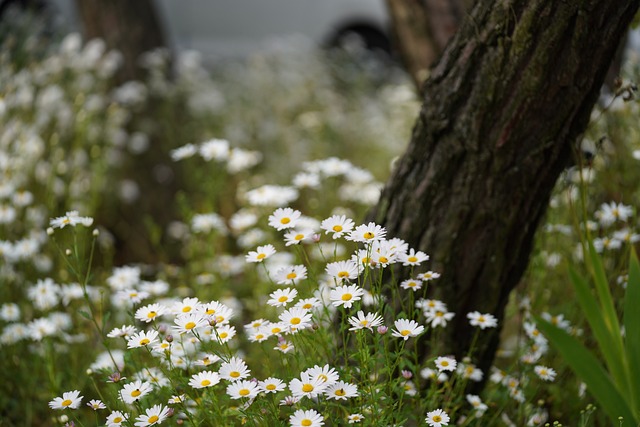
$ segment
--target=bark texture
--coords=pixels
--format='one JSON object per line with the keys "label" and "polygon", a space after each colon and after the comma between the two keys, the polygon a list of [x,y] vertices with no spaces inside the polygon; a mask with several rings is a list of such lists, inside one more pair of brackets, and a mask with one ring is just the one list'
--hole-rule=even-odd
{"label": "bark texture", "polygon": [[393,34],[395,43],[406,69],[410,75],[419,92],[428,75],[430,67],[437,61],[447,44],[458,28],[468,8],[468,0],[387,0],[387,5],[392,22]]}
{"label": "bark texture", "polygon": [[[458,356],[466,355],[474,331],[468,324],[466,313],[476,310],[495,314],[501,321],[509,293],[519,281],[528,263],[535,232],[546,209],[554,184],[572,156],[572,148],[588,124],[589,116],[617,47],[638,8],[639,0],[591,0],[569,1],[547,0],[497,0],[477,2],[448,46],[424,87],[424,102],[407,151],[399,161],[373,213],[373,219],[387,228],[389,236],[396,236],[431,255],[433,268],[443,274],[434,289],[456,315],[445,333],[444,345],[447,351]],[[499,330],[482,333],[478,356],[481,368],[488,369],[497,347]]]}
{"label": "bark texture", "polygon": [[76,0],[77,7],[84,29],[84,34],[87,39],[100,38],[104,40],[109,48],[116,49],[122,53],[124,62],[119,75],[121,81],[140,79],[143,71],[138,65],[138,59],[141,54],[152,49],[166,46],[166,39],[155,8],[151,0]]}

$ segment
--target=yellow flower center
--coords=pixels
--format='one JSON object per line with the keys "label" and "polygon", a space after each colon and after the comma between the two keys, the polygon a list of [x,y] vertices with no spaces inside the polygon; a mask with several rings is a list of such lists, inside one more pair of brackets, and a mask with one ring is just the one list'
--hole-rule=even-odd
{"label": "yellow flower center", "polygon": [[352,299],[352,294],[348,293],[346,293],[342,295],[341,298],[344,301],[348,301]]}
{"label": "yellow flower center", "polygon": [[264,335],[262,334],[258,334],[256,335],[255,336],[256,340],[259,340],[264,338]]}
{"label": "yellow flower center", "polygon": [[436,317],[443,317],[444,315],[444,313],[440,311],[437,311],[436,313]]}
{"label": "yellow flower center", "polygon": [[186,306],[182,308],[182,312],[185,313],[190,312],[192,308],[190,306]]}
{"label": "yellow flower center", "polygon": [[276,389],[276,386],[273,384],[268,384],[266,387],[266,389],[271,391]]}
{"label": "yellow flower center", "polygon": [[142,345],[146,345],[150,343],[150,340],[147,338],[143,338],[145,339],[140,340],[140,344]]}
{"label": "yellow flower center", "polygon": [[360,321],[360,325],[362,326],[366,326],[365,327],[369,325],[369,321],[365,319],[365,320]]}
{"label": "yellow flower center", "polygon": [[205,379],[201,381],[201,386],[205,387],[210,385],[211,383],[211,381],[207,379]]}
{"label": "yellow flower center", "polygon": [[349,275],[349,273],[345,271],[342,271],[338,273],[338,277],[343,278],[348,277]]}
{"label": "yellow flower center", "polygon": [[240,372],[236,371],[233,371],[229,373],[229,376],[233,378],[236,378],[240,377]]}
{"label": "yellow flower center", "polygon": [[219,336],[222,340],[223,339],[228,337],[228,333],[227,332],[223,332],[219,334]]}
{"label": "yellow flower center", "polygon": [[380,263],[388,263],[389,261],[387,257],[381,256],[379,259]]}
{"label": "yellow flower center", "polygon": [[70,224],[71,222],[71,220],[67,218],[64,218],[62,222],[64,224]]}
{"label": "yellow flower center", "polygon": [[132,391],[131,394],[132,397],[137,397],[141,395],[141,391],[138,389],[136,389]]}
{"label": "yellow flower center", "polygon": [[445,367],[449,366],[449,362],[445,360],[440,362],[441,366]]}
{"label": "yellow flower center", "polygon": [[363,237],[368,240],[373,238],[376,236],[373,233],[368,231],[364,233]]}
{"label": "yellow flower center", "polygon": [[[277,327],[273,327],[275,328],[272,328],[271,332],[274,334],[280,333],[281,332],[281,328]],[[292,318],[292,322],[290,323],[294,323]]]}
{"label": "yellow flower center", "polygon": [[113,422],[116,423],[120,423],[124,420],[123,419],[122,417],[117,417],[113,419]]}
{"label": "yellow flower center", "polygon": [[293,238],[297,241],[298,241],[302,240],[305,237],[304,234],[298,234]]}
{"label": "yellow flower center", "polygon": [[212,315],[215,314],[215,309],[211,308],[210,308],[206,310],[206,314],[208,315]]}
{"label": "yellow flower center", "polygon": [[322,374],[318,375],[318,378],[322,380],[323,382],[327,382],[328,381],[328,377],[326,375]]}
{"label": "yellow flower center", "polygon": [[301,323],[301,319],[297,317],[293,318],[290,321],[291,324],[296,325]]}
{"label": "yellow flower center", "polygon": [[479,316],[478,318],[478,322],[483,323],[486,321],[485,317],[483,316]]}
{"label": "yellow flower center", "polygon": [[147,421],[150,424],[152,424],[158,421],[159,419],[160,418],[156,415],[152,415],[154,416],[149,417]]}
{"label": "yellow flower center", "polygon": [[416,287],[417,285],[417,283],[412,281],[413,282],[409,282],[408,285],[410,287]]}
{"label": "yellow flower center", "polygon": [[414,256],[409,256],[407,260],[412,263],[414,263],[418,261],[418,258]]}
{"label": "yellow flower center", "polygon": [[335,391],[335,395],[340,396],[345,396],[346,394],[345,390],[341,388],[342,389],[339,389]]}
{"label": "yellow flower center", "polygon": [[406,336],[410,334],[412,332],[409,330],[405,330],[407,329],[403,330],[400,332],[402,336]]}
{"label": "yellow flower center", "polygon": [[147,314],[147,318],[152,318],[156,317],[157,313],[156,311],[151,311]]}
{"label": "yellow flower center", "polygon": [[336,232],[341,232],[343,229],[344,228],[340,225],[336,225],[332,227],[332,230]]}
{"label": "yellow flower center", "polygon": [[288,299],[288,297],[286,296],[280,296],[282,297],[278,298],[278,301],[282,303],[282,302],[286,302]]}
{"label": "yellow flower center", "polygon": [[189,330],[193,329],[196,325],[196,323],[191,321],[185,324],[185,329]]}
{"label": "yellow flower center", "polygon": [[261,260],[265,258],[266,258],[266,254],[262,253],[261,253],[259,254],[258,254],[256,258],[259,260]]}
{"label": "yellow flower center", "polygon": [[286,278],[290,280],[295,279],[297,276],[297,274],[293,272],[292,272],[288,274],[287,274]]}
{"label": "yellow flower center", "polygon": [[301,425],[304,426],[310,426],[312,425],[312,421],[308,419],[304,419],[301,421]]}
{"label": "yellow flower center", "polygon": [[67,399],[65,400],[61,403],[61,406],[66,407],[72,404],[72,400]]}
{"label": "yellow flower center", "polygon": [[313,391],[314,389],[314,387],[310,384],[307,383],[302,386],[302,391],[306,393],[309,393]]}
{"label": "yellow flower center", "polygon": [[281,224],[287,224],[291,222],[290,218],[286,217],[284,219],[283,217],[280,221]]}
{"label": "yellow flower center", "polygon": [[308,310],[312,308],[312,304],[308,303],[307,303],[303,305],[302,308]]}
{"label": "yellow flower center", "polygon": [[433,421],[437,423],[441,422],[443,418],[438,415],[434,415],[432,418]]}
{"label": "yellow flower center", "polygon": [[250,391],[247,389],[242,389],[239,391],[239,395],[244,396],[246,396],[250,394]]}

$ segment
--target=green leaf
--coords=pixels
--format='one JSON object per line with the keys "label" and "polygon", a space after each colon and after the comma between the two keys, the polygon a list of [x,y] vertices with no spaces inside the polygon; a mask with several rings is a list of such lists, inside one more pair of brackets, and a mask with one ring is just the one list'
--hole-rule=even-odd
{"label": "green leaf", "polygon": [[632,248],[630,256],[629,269],[629,275],[624,302],[624,318],[626,351],[631,387],[631,397],[636,417],[640,418],[640,311],[637,307],[640,300],[640,264],[634,249]]}
{"label": "green leaf", "polygon": [[587,281],[574,270],[570,268],[569,273],[571,281],[574,287],[577,299],[587,319],[609,371],[612,375],[618,388],[621,393],[626,393],[628,389],[627,375],[625,373],[624,354],[623,350],[616,347],[616,339],[613,334],[621,335],[619,330],[614,332],[609,330],[605,317],[596,299],[593,295]]}
{"label": "green leaf", "polygon": [[78,312],[80,315],[88,320],[91,320],[91,317],[89,313],[83,310],[78,310]]}
{"label": "green leaf", "polygon": [[617,347],[617,351],[621,354],[623,351],[623,345],[620,333],[620,325],[604,268],[601,258],[595,249],[591,241],[589,241],[589,253],[590,265],[592,268],[591,273],[594,280],[595,289],[598,296],[603,317],[607,326],[613,337],[617,338],[614,343]]}
{"label": "green leaf", "polygon": [[619,423],[618,417],[622,416],[631,425],[637,425],[637,421],[625,400],[619,392],[609,376],[595,356],[573,337],[563,330],[540,318],[536,318],[538,327],[559,352],[568,365],[587,386],[587,390],[597,401],[611,419],[614,426]]}

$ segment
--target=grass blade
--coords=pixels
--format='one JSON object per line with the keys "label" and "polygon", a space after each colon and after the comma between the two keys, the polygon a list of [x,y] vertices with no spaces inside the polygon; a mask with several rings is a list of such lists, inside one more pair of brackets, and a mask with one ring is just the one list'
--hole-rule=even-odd
{"label": "grass blade", "polygon": [[595,356],[583,346],[580,342],[563,330],[542,319],[536,318],[537,326],[555,347],[569,366],[581,380],[585,382],[589,393],[595,398],[599,405],[607,414],[611,418],[613,425],[619,424],[618,417],[622,416],[631,425],[637,425],[636,419],[625,400],[614,384],[609,376]]}
{"label": "grass blade", "polygon": [[636,307],[640,301],[640,264],[634,249],[632,248],[630,256],[629,269],[629,277],[625,295],[624,304],[625,346],[629,371],[631,388],[631,398],[633,402],[632,408],[636,408],[635,416],[640,418],[637,408],[640,408],[640,310]]}

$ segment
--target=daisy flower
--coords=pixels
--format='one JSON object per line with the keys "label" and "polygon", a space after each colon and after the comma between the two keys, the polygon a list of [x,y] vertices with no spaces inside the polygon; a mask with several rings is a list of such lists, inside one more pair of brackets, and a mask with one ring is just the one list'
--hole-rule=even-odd
{"label": "daisy flower", "polygon": [[325,270],[329,276],[335,279],[338,283],[342,283],[346,281],[349,281],[357,279],[359,275],[359,267],[357,263],[352,260],[348,260],[344,261],[340,261],[334,262],[327,264]]}
{"label": "daisy flower", "polygon": [[211,354],[201,354],[198,358],[198,359],[194,361],[194,365],[197,366],[208,366],[212,364],[216,363],[221,360],[217,355]]}
{"label": "daisy flower", "polygon": [[256,330],[252,330],[248,332],[248,337],[247,337],[250,342],[262,342],[267,340],[271,335],[271,333],[269,332],[267,327],[266,326]]}
{"label": "daisy flower", "polygon": [[[266,330],[269,335],[274,335],[278,336],[287,330],[288,326],[288,325],[282,322],[277,322],[273,323],[269,323],[265,328]],[[302,312],[306,313],[307,311],[308,310],[298,309]],[[311,315],[309,313],[309,320]],[[294,319],[296,318],[292,318],[292,320]]]}
{"label": "daisy flower", "polygon": [[311,322],[312,314],[306,310],[299,308],[294,307],[285,311],[279,315],[279,318],[290,333],[295,333],[300,330],[304,329],[311,326]]}
{"label": "daisy flower", "polygon": [[145,414],[138,416],[134,425],[137,427],[143,427],[160,424],[167,419],[171,411],[170,407],[164,407],[160,404],[152,406],[154,407],[145,410]]}
{"label": "daisy flower", "polygon": [[306,372],[302,372],[300,379],[294,378],[289,384],[289,389],[294,397],[300,398],[304,397],[313,398],[321,394],[327,389],[328,385],[322,378],[316,377],[315,378]]}
{"label": "daisy flower", "polygon": [[225,343],[229,341],[236,335],[236,331],[235,327],[227,324],[228,325],[223,325],[212,328],[214,333],[211,336],[212,340],[216,341],[221,344]]}
{"label": "daisy flower", "polygon": [[328,399],[345,400],[349,398],[358,396],[358,390],[356,385],[348,383],[342,381],[338,381],[327,388],[324,393]]}
{"label": "daisy flower", "polygon": [[274,280],[275,280],[277,284],[286,285],[294,285],[296,281],[302,280],[307,277],[307,268],[303,265],[295,265],[293,266],[289,266],[283,267],[277,270],[274,276]]}
{"label": "daisy flower", "polygon": [[242,380],[231,383],[227,387],[226,392],[232,399],[249,398],[255,398],[258,394],[260,390],[258,385],[256,382],[248,380]]}
{"label": "daisy flower", "polygon": [[283,381],[279,379],[274,377],[270,377],[258,383],[260,390],[266,393],[274,393],[285,390],[286,385]]}
{"label": "daisy flower", "polygon": [[293,230],[288,232],[284,234],[285,246],[297,245],[303,242],[312,240],[315,233],[313,229],[307,229],[303,230]]}
{"label": "daisy flower", "polygon": [[456,314],[449,312],[445,310],[433,310],[425,311],[425,316],[428,323],[434,328],[438,326],[446,327],[448,321],[450,321]]}
{"label": "daisy flower", "polygon": [[438,427],[445,426],[449,424],[450,418],[446,412],[441,409],[437,409],[427,413],[427,416],[425,420],[429,426],[434,427]]}
{"label": "daisy flower", "polygon": [[396,329],[392,331],[392,336],[402,338],[406,341],[411,337],[415,337],[421,334],[424,330],[424,326],[420,325],[414,320],[399,319],[394,322]]}
{"label": "daisy flower", "polygon": [[368,329],[373,332],[373,328],[380,326],[383,322],[383,318],[379,315],[375,313],[367,313],[365,316],[364,311],[360,310],[357,312],[357,316],[354,316],[348,319],[349,323],[353,326],[348,330],[353,331],[363,329]]}
{"label": "daisy flower", "polygon": [[113,411],[106,419],[106,426],[109,427],[118,427],[122,425],[122,423],[128,420],[129,416],[119,411]]}
{"label": "daisy flower", "polygon": [[126,403],[130,404],[140,399],[152,391],[152,386],[150,382],[138,380],[133,382],[126,384],[120,392],[120,399]]}
{"label": "daisy flower", "polygon": [[50,220],[50,226],[54,228],[63,228],[68,225],[74,227],[79,224],[88,227],[93,224],[93,218],[87,217],[80,217],[78,211],[70,211],[66,212],[65,216],[54,218]]}
{"label": "daisy flower", "polygon": [[489,314],[482,314],[477,311],[467,313],[467,317],[470,321],[470,326],[478,326],[482,329],[491,328],[497,327],[498,321],[493,315]]}
{"label": "daisy flower", "polygon": [[478,416],[485,412],[488,408],[488,406],[482,402],[482,401],[479,396],[470,394],[466,394],[466,400],[472,405],[477,412]]}
{"label": "daisy flower", "polygon": [[214,386],[220,382],[220,376],[216,372],[210,371],[203,371],[196,374],[192,375],[190,380],[188,384],[193,388],[198,389],[210,387]]}
{"label": "daisy flower", "polygon": [[88,406],[95,411],[99,410],[100,409],[106,409],[106,407],[104,403],[100,400],[93,399],[88,402],[87,405]]}
{"label": "daisy flower", "polygon": [[284,339],[279,339],[278,344],[274,349],[286,354],[293,351],[295,347],[292,342],[289,341]]}
{"label": "daisy flower", "polygon": [[419,266],[423,262],[429,260],[429,256],[421,251],[416,252],[413,248],[407,253],[403,253],[399,254],[399,258],[401,262],[402,262],[404,266]]}
{"label": "daisy flower", "polygon": [[136,329],[134,326],[130,325],[124,325],[121,327],[112,329],[106,336],[110,338],[123,337],[131,336],[136,333]]}
{"label": "daisy flower", "polygon": [[347,418],[349,424],[352,424],[361,422],[364,418],[364,416],[363,415],[359,413],[354,413],[356,414],[350,414]]}
{"label": "daisy flower", "polygon": [[177,404],[184,403],[186,400],[186,396],[185,394],[182,394],[178,395],[172,395],[171,398],[168,399],[168,404]]}
{"label": "daisy flower", "polygon": [[324,417],[314,410],[304,410],[300,409],[295,411],[289,418],[290,426],[293,427],[319,427],[324,425]]}
{"label": "daisy flower", "polygon": [[301,212],[287,207],[288,208],[279,208],[274,211],[272,215],[269,216],[268,221],[268,225],[274,228],[279,231],[285,229],[290,228],[294,228],[297,222],[301,215]]}
{"label": "daisy flower", "polygon": [[350,232],[347,238],[347,240],[358,242],[362,242],[366,243],[380,240],[384,239],[386,233],[386,229],[372,222],[371,222],[366,225],[360,225]]}
{"label": "daisy flower", "polygon": [[320,228],[325,231],[325,234],[332,234],[333,239],[339,238],[351,232],[355,224],[352,220],[348,218],[344,215],[334,215],[322,221]]}
{"label": "daisy flower", "polygon": [[346,308],[350,308],[354,302],[360,300],[365,291],[360,287],[356,285],[344,285],[337,287],[330,292],[330,300],[334,306],[343,306]]}
{"label": "daisy flower", "polygon": [[404,281],[400,284],[401,288],[406,289],[412,289],[414,292],[422,288],[422,281],[417,279],[409,279]]}
{"label": "daisy flower", "polygon": [[269,244],[257,247],[256,251],[251,251],[245,256],[246,262],[252,262],[256,263],[261,262],[273,255],[276,251],[273,245]]}
{"label": "daisy flower", "polygon": [[294,299],[297,295],[298,291],[292,288],[286,288],[284,289],[279,289],[269,295],[270,299],[267,302],[267,304],[277,307],[281,306],[284,307]]}
{"label": "daisy flower", "polygon": [[249,376],[250,371],[247,366],[245,362],[240,358],[232,357],[229,362],[223,362],[220,367],[219,372],[220,377],[226,380],[231,381],[237,381],[245,378]]}
{"label": "daisy flower", "polygon": [[478,382],[482,381],[484,375],[482,371],[473,364],[466,364],[460,363],[458,366],[456,371],[460,374],[465,378]]}
{"label": "daisy flower", "polygon": [[305,310],[310,310],[313,308],[321,306],[320,300],[318,298],[312,297],[300,300],[294,305],[294,307],[301,308]]}
{"label": "daisy flower", "polygon": [[554,381],[556,376],[556,372],[554,369],[546,367],[541,365],[536,365],[538,366],[535,366],[534,370],[537,376],[541,379],[545,381]]}
{"label": "daisy flower", "polygon": [[57,397],[52,400],[48,404],[51,409],[59,410],[63,410],[68,408],[73,409],[77,409],[80,405],[82,401],[83,397],[79,395],[81,391],[75,390],[74,391],[64,392],[62,397]]}
{"label": "daisy flower", "polygon": [[418,278],[424,281],[430,281],[436,279],[440,277],[440,274],[436,272],[432,271],[428,271],[418,275]]}
{"label": "daisy flower", "polygon": [[174,320],[175,325],[172,328],[175,333],[182,334],[189,332],[196,332],[198,328],[209,326],[209,323],[203,313],[189,313],[189,314],[177,316]]}
{"label": "daisy flower", "polygon": [[456,370],[457,362],[454,358],[441,356],[437,358],[436,357],[435,364],[439,372],[449,371],[452,372]]}
{"label": "daisy flower", "polygon": [[318,378],[328,385],[333,384],[339,380],[339,376],[336,370],[327,364],[321,367],[317,365],[304,371],[313,378]]}
{"label": "daisy flower", "polygon": [[217,301],[212,301],[208,303],[200,305],[197,311],[202,313],[209,321],[213,321],[217,325],[227,324],[234,314],[232,309],[224,304]]}
{"label": "daisy flower", "polygon": [[127,344],[127,348],[136,348],[146,346],[155,343],[158,339],[158,332],[154,330],[148,331],[142,331],[131,336],[128,340]]}
{"label": "daisy flower", "polygon": [[135,314],[135,318],[143,322],[149,323],[154,320],[158,317],[163,315],[169,311],[167,307],[159,304],[152,304],[145,306],[138,309]]}

